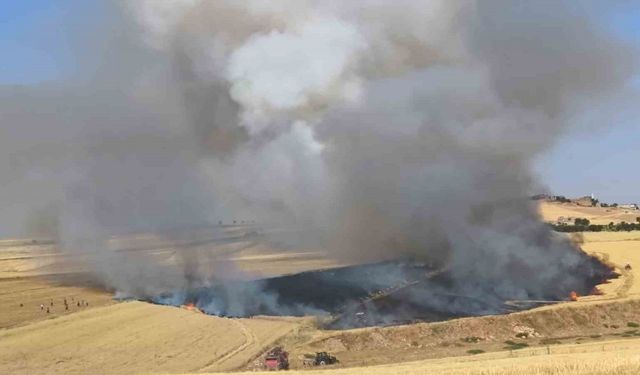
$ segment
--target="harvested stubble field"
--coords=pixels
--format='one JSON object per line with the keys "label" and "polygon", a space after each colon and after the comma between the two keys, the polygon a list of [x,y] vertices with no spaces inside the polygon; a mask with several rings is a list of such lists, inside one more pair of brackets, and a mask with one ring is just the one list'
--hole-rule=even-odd
{"label": "harvested stubble field", "polygon": [[[346,366],[367,366],[394,362],[468,355],[469,350],[482,350],[488,352],[498,352],[503,350],[505,340],[514,340],[526,343],[534,348],[545,347],[549,341],[554,345],[596,342],[626,338],[633,341],[639,333],[626,325],[640,321],[640,285],[635,281],[640,280],[636,274],[640,268],[640,241],[636,232],[624,233],[585,233],[581,239],[584,249],[612,265],[622,276],[598,287],[605,294],[582,297],[578,301],[545,306],[527,311],[506,315],[459,319],[437,323],[422,323],[395,327],[362,329],[333,332],[310,332],[305,340],[289,343],[293,358],[297,358],[306,352],[325,350],[335,353]],[[516,326],[535,330],[536,336],[521,340],[516,339]],[[628,271],[624,267],[627,263],[637,266]],[[478,338],[477,342],[470,342],[464,338]]]}
{"label": "harvested stubble field", "polygon": [[[291,354],[293,374],[297,373],[303,353],[329,350],[341,360],[340,368],[322,371],[327,374],[452,374],[456,375],[563,374],[640,374],[640,332],[627,324],[640,322],[640,285],[636,274],[640,268],[640,234],[631,233],[585,233],[579,239],[584,249],[615,266],[621,277],[599,287],[605,295],[582,297],[576,302],[553,305],[508,315],[461,319],[438,323],[424,323],[394,327],[361,329],[346,331],[318,331],[309,320],[263,318],[233,319],[213,317],[182,309],[137,302],[116,303],[105,291],[74,286],[80,279],[68,270],[55,274],[60,268],[52,264],[63,261],[46,246],[9,246],[0,251],[0,374],[140,374],[199,373],[257,368],[260,354],[277,342],[283,344]],[[264,262],[269,272],[284,272],[291,267],[306,269],[324,266],[319,255],[312,252],[273,253],[261,245],[241,245],[226,244],[214,248],[251,269]],[[62,299],[71,297],[91,302],[89,306],[62,311]],[[525,339],[515,339],[515,327],[532,328],[538,336]],[[505,351],[505,342],[511,340],[527,343],[529,348]],[[53,298],[55,305],[49,315],[41,311],[39,306]],[[487,353],[469,356],[470,351]],[[633,266],[631,270],[624,269],[627,262]]]}
{"label": "harvested stubble field", "polygon": [[[523,374],[530,375],[637,375],[640,371],[640,356],[637,351],[640,347],[640,340],[635,340],[627,343],[628,350],[618,348],[602,352],[598,345],[592,348],[584,348],[582,352],[573,352],[569,354],[559,354],[526,356],[523,354],[517,357],[498,358],[494,355],[482,355],[469,359],[449,358],[385,365],[328,370],[310,371],[291,371],[287,373],[294,375],[310,374],[353,375],[519,375]],[[241,374],[253,374],[253,371]]]}
{"label": "harvested stubble field", "polygon": [[[298,327],[299,319],[279,318],[229,319],[206,315],[184,309],[138,302],[117,303],[109,292],[92,287],[78,262],[69,264],[67,257],[50,244],[41,244],[30,241],[3,241],[0,245],[0,374],[130,374],[162,372],[207,371],[225,371],[243,367],[280,338]],[[211,251],[214,256],[220,254],[237,258],[235,262],[250,268],[257,262],[265,263],[269,272],[284,272],[291,267],[313,268],[326,263],[312,253],[305,253],[289,263],[282,261],[290,255],[275,253],[265,259],[254,259],[244,253],[254,251],[252,244],[243,239],[233,243],[200,245],[199,251]],[[163,257],[177,250],[151,237],[146,236],[117,245],[135,249],[126,251],[148,251]]]}
{"label": "harvested stubble field", "polygon": [[214,317],[174,307],[158,306],[140,302],[127,302],[104,307],[90,309],[65,316],[38,322],[17,328],[0,331],[0,374],[131,374],[161,370],[168,372],[209,370],[216,371],[233,369],[243,365],[264,350],[271,343],[295,328],[296,323],[283,320],[269,320],[253,319],[248,323],[242,319],[231,319]]}
{"label": "harvested stubble field", "polygon": [[636,222],[636,218],[640,216],[640,211],[616,207],[588,207],[580,206],[574,203],[563,203],[540,201],[538,207],[541,215],[547,222],[556,222],[560,217],[567,218],[586,218],[593,224],[607,225],[611,222],[618,223],[624,221],[628,223],[632,223]]}

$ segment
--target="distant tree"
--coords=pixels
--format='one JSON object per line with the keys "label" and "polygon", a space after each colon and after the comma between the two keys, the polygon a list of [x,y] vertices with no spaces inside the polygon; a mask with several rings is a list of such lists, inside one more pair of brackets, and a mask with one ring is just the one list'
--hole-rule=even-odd
{"label": "distant tree", "polygon": [[623,221],[623,222],[620,223],[620,230],[627,231],[631,231],[635,229],[635,224],[631,223],[627,223]]}
{"label": "distant tree", "polygon": [[575,221],[575,225],[578,226],[588,226],[590,225],[590,221],[588,219],[584,218],[576,218]]}
{"label": "distant tree", "polygon": [[624,221],[617,223],[611,222],[607,225],[591,224],[589,220],[585,218],[576,218],[573,225],[568,225],[564,223],[549,224],[554,231],[568,233],[581,232],[593,232],[610,231],[614,232],[625,231],[640,231],[640,217],[638,217],[635,222],[628,223]]}
{"label": "distant tree", "polygon": [[618,204],[617,203],[613,203],[609,206],[614,207],[618,207]]}

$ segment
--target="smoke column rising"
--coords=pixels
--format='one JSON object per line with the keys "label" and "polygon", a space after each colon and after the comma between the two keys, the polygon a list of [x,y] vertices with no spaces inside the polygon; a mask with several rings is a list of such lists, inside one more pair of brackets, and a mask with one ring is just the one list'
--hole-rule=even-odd
{"label": "smoke column rising", "polygon": [[[548,294],[550,289],[567,290],[582,282],[586,261],[567,240],[555,237],[541,221],[526,197],[541,186],[531,173],[531,162],[574,126],[572,119],[594,101],[613,102],[626,91],[625,84],[635,72],[636,53],[593,20],[598,7],[567,1],[544,2],[496,1],[253,1],[143,0],[124,3],[121,14],[136,22],[123,36],[150,53],[137,80],[119,83],[115,94],[86,99],[63,96],[71,103],[67,118],[53,112],[45,119],[22,114],[16,117],[38,131],[46,128],[41,122],[64,122],[62,144],[75,144],[79,150],[65,152],[58,167],[65,175],[44,176],[57,193],[35,207],[56,207],[62,242],[68,251],[91,252],[90,263],[107,285],[126,294],[141,297],[188,288],[195,279],[205,284],[221,270],[199,270],[197,252],[171,266],[140,255],[114,254],[104,247],[109,236],[122,232],[215,222],[222,217],[250,217],[265,223],[304,228],[309,237],[322,242],[334,257],[365,262],[404,257],[436,261],[448,267],[460,291],[474,295],[488,292],[504,298],[537,298]],[[89,92],[102,93],[101,87],[89,87]],[[116,66],[132,62],[123,58]]]}

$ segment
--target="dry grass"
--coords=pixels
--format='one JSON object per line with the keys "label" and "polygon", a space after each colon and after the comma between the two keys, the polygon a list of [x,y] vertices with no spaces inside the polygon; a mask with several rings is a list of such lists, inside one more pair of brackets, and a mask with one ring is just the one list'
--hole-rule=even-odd
{"label": "dry grass", "polygon": [[284,321],[252,320],[250,325],[245,325],[243,320],[220,318],[172,307],[157,306],[139,302],[128,302],[105,307],[92,309],[0,332],[0,374],[65,374],[133,374],[165,371],[170,372],[199,371],[205,369],[212,371],[226,370],[240,366],[253,358],[274,341],[294,328],[297,323]]}
{"label": "dry grass", "polygon": [[640,241],[640,231],[631,231],[629,232],[586,232],[582,233],[583,240],[585,243],[600,242],[606,242],[629,241]]}
{"label": "dry grass", "polygon": [[[297,321],[278,319],[226,319],[190,312],[177,308],[160,306],[137,302],[115,303],[109,293],[75,285],[89,285],[82,262],[71,262],[69,257],[56,250],[55,245],[33,243],[29,241],[2,241],[0,247],[0,374],[130,374],[164,371],[224,371],[242,367],[283,336],[300,325]],[[239,266],[249,269],[263,263],[270,273],[291,272],[291,267],[314,268],[322,258],[319,254],[286,254],[282,249],[258,248],[266,257],[241,259],[242,255],[256,247],[254,243],[243,239],[230,243],[207,242],[206,237],[202,244],[188,250],[210,254],[212,258],[236,257]],[[151,234],[111,240],[114,248],[147,252],[150,256],[170,262],[175,245]],[[75,305],[78,300],[89,301],[89,307]],[[39,308],[41,304],[50,308],[49,314]],[[68,311],[63,304],[65,297],[69,305]]]}
{"label": "dry grass", "polygon": [[[106,303],[112,303],[106,293],[98,294],[91,308],[50,319],[33,310],[45,298],[61,298],[74,292],[89,296],[97,292],[39,281],[33,278],[15,277],[61,270],[51,266],[52,261],[65,260],[48,248],[27,245],[3,249],[0,254],[0,327],[24,326],[0,331],[0,374],[138,374],[224,371],[240,368],[287,333],[299,327],[299,322],[268,319],[226,319],[207,316],[175,308],[150,305],[137,302],[98,307],[100,298]],[[580,302],[546,307],[515,315],[465,319],[450,322],[381,329],[382,346],[358,349],[343,339],[349,350],[337,354],[344,364],[358,367],[330,369],[322,374],[435,374],[473,375],[542,374],[640,374],[640,342],[633,338],[624,341],[574,345],[552,345],[551,354],[546,353],[546,347],[533,347],[511,352],[500,352],[507,334],[512,336],[511,326],[525,322],[549,338],[554,334],[571,335],[601,333],[603,322],[615,321],[621,328],[608,333],[626,330],[628,321],[640,321],[636,300],[627,300],[640,293],[635,274],[640,268],[640,233],[585,233],[583,247],[622,269],[630,262],[634,270],[624,272],[621,279],[602,286],[608,295],[582,298]],[[233,259],[247,272],[276,274],[292,270],[331,266],[320,254],[307,250],[297,253],[278,251],[246,243],[214,248],[206,246],[197,251],[210,251]],[[305,342],[323,344],[336,333],[310,330]],[[484,336],[495,335],[495,339],[476,344],[461,345],[459,338],[479,333]],[[296,362],[298,353],[312,348],[303,345],[297,348],[285,341]],[[437,340],[459,344],[437,351]],[[465,354],[473,348],[487,349],[487,353],[470,356]],[[362,342],[371,343],[373,335],[365,335]],[[22,300],[31,311],[17,307]],[[610,304],[606,299],[623,302]],[[143,238],[142,242],[156,239]],[[390,363],[409,360],[414,362]]]}
{"label": "dry grass", "polygon": [[582,207],[574,204],[547,202],[539,202],[538,210],[545,221],[552,222],[557,221],[559,217],[583,218],[587,218],[594,224],[600,224],[604,225],[612,222],[617,223],[622,221],[631,222],[636,222],[636,218],[640,216],[640,211],[618,208],[606,207],[608,208],[598,207]]}
{"label": "dry grass", "polygon": [[[466,355],[469,349],[480,349],[490,352],[502,349],[504,340],[513,339],[512,327],[516,325],[533,327],[546,338],[584,336],[586,341],[601,340],[603,335],[612,339],[622,331],[610,327],[626,327],[628,321],[638,321],[638,305],[637,296],[640,292],[640,283],[634,282],[640,279],[634,275],[640,270],[640,242],[637,238],[638,233],[585,233],[583,246],[586,251],[597,255],[617,267],[622,276],[610,283],[598,286],[606,295],[581,297],[579,301],[546,306],[516,314],[463,319],[440,323],[410,325],[397,327],[364,329],[345,332],[327,333],[292,349],[294,357],[309,351],[328,350],[336,353],[346,366],[361,366],[422,359]],[[466,345],[459,340],[469,335],[493,338],[473,345]],[[626,262],[634,266],[630,272],[623,269]],[[539,342],[532,342],[532,350],[539,350]]]}
{"label": "dry grass", "polygon": [[[179,240],[172,240],[148,234],[112,238],[108,245],[111,250],[123,252],[133,251],[137,254],[142,253],[146,257],[168,265],[179,260],[175,255],[176,251],[186,250],[201,255],[201,267],[208,267],[207,262],[215,261],[218,266],[227,262],[235,268],[241,269],[246,276],[253,278],[271,277],[298,272],[346,265],[328,257],[326,252],[315,248],[290,249],[262,241],[258,238],[240,236],[234,239],[225,239],[229,234],[221,235],[217,240],[210,235]],[[83,263],[84,257],[79,254],[72,256],[59,251],[54,243],[32,243],[26,240],[0,240],[0,279],[88,272],[87,266]]]}
{"label": "dry grass", "polygon": [[[640,295],[640,273],[640,232],[602,232],[598,233],[583,233],[583,242],[582,247],[586,252],[594,254],[616,267],[618,272],[622,274],[621,278],[610,283],[599,287],[605,294],[605,298],[613,297],[618,298],[632,297]],[[628,264],[632,265],[632,270],[628,271],[623,268]]]}
{"label": "dry grass", "polygon": [[313,371],[290,371],[289,374],[296,375],[311,374],[316,373],[330,375],[382,375],[393,374],[416,375],[421,374],[446,375],[518,375],[523,374],[544,375],[637,375],[640,371],[640,357],[637,353],[640,348],[640,340],[629,340],[604,343],[553,347],[551,355],[547,353],[545,348],[527,351],[490,353],[472,356],[410,362],[398,364],[365,367],[329,369],[321,372]]}
{"label": "dry grass", "polygon": [[[49,280],[44,280],[33,277],[10,279],[0,279],[0,329],[14,327],[69,314],[101,306],[110,305],[115,303],[109,293],[86,288],[73,287],[65,284],[65,282],[71,282],[69,274],[65,279]],[[88,306],[77,306],[80,301],[88,302]],[[49,310],[49,314],[39,306],[44,304]],[[67,300],[68,308],[63,304],[65,299]],[[50,306],[53,300],[54,305]]]}

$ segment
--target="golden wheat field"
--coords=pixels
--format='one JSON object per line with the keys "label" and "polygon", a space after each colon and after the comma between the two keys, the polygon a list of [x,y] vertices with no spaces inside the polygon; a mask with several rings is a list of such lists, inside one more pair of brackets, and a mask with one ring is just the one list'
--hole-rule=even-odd
{"label": "golden wheat field", "polygon": [[557,221],[560,217],[567,218],[584,218],[589,219],[591,223],[605,225],[611,222],[617,223],[623,221],[635,223],[640,214],[640,210],[636,210],[613,207],[585,207],[570,203],[562,203],[542,201],[538,203],[538,210],[545,221],[553,222]]}
{"label": "golden wheat field", "polygon": [[[390,362],[402,358],[413,358],[383,343],[380,350],[367,350],[366,346],[360,349],[364,354],[355,358],[352,363],[360,363],[359,367],[330,369],[321,373],[350,375],[369,374],[408,374],[498,375],[533,374],[545,375],[620,374],[640,374],[640,340],[634,337],[623,340],[600,339],[600,336],[614,338],[627,336],[624,332],[633,332],[625,326],[625,321],[637,319],[640,315],[636,305],[640,286],[636,274],[640,268],[640,235],[636,232],[608,232],[604,233],[582,233],[579,239],[584,250],[599,257],[613,266],[621,274],[620,278],[599,287],[605,295],[581,297],[578,302],[546,306],[510,316],[464,319],[459,321],[431,324],[425,325],[451,327],[453,336],[484,332],[488,335],[524,322],[536,327],[547,337],[557,336],[572,343],[548,347],[541,345],[518,351],[507,352],[499,351],[474,356],[464,355],[466,348],[441,352],[457,356],[384,365],[374,365],[386,360]],[[351,334],[326,334],[319,341],[324,343],[332,342],[350,335],[356,340],[360,337],[369,337],[376,332],[386,332],[390,340],[397,340],[397,336],[408,337],[424,329],[419,325],[378,330],[374,329],[360,330]],[[621,327],[609,335],[602,331],[602,321],[608,321],[619,319],[617,323]],[[435,347],[414,355],[428,357]],[[294,354],[315,349],[312,344]],[[353,353],[338,353],[348,360]],[[625,264],[638,265],[630,270],[625,270]],[[585,336],[574,341],[581,331]],[[595,342],[587,342],[590,338],[599,337]],[[293,371],[293,375],[309,372]],[[367,366],[367,356],[372,364]],[[492,348],[488,342],[484,347]],[[585,321],[592,321],[584,327]],[[392,332],[399,333],[395,337]]]}
{"label": "golden wheat field", "polygon": [[522,374],[533,375],[635,375],[640,373],[640,340],[607,342],[594,344],[572,345],[553,347],[552,354],[547,354],[546,348],[517,352],[505,352],[491,353],[468,357],[447,358],[409,362],[398,364],[314,371],[291,371],[287,373],[300,375],[315,373],[337,375],[389,375],[393,374],[416,375],[420,374],[447,375],[518,375]]}
{"label": "golden wheat field", "polygon": [[[640,374],[640,333],[626,325],[640,321],[640,232],[603,232],[571,235],[583,249],[615,267],[621,277],[599,287],[605,295],[581,297],[579,301],[546,306],[514,314],[460,319],[437,323],[422,323],[404,326],[340,331],[320,331],[308,320],[259,317],[248,319],[232,319],[209,316],[179,308],[155,305],[142,302],[117,302],[106,291],[86,286],[77,264],[69,268],[64,257],[49,244],[17,243],[5,244],[0,253],[0,374],[61,374],[142,374],[211,373],[223,371],[245,371],[260,368],[260,355],[277,343],[284,345],[291,355],[291,374],[301,374],[301,358],[304,353],[325,350],[332,352],[342,361],[339,367],[322,371],[327,374],[409,374],[497,375],[518,374]],[[322,255],[312,251],[274,252],[263,245],[244,240],[240,242],[211,247],[212,254],[222,254],[249,270],[260,269],[267,274],[334,266],[324,261]],[[504,352],[504,341],[514,337],[513,327],[523,325],[535,329],[541,336],[527,341],[529,348]],[[136,246],[148,246],[155,255],[164,256],[170,251],[149,245],[155,238],[136,239]],[[71,304],[68,310],[63,308],[63,300],[88,302],[88,306]],[[469,344],[460,340],[473,336],[482,337],[481,343]],[[485,350],[484,354],[468,355],[470,349]],[[49,314],[39,305],[49,306]],[[549,348],[545,340],[554,342]]]}
{"label": "golden wheat field", "polygon": [[217,371],[237,368],[262,352],[267,346],[293,329],[297,323],[281,320],[269,320],[253,319],[248,323],[243,319],[218,318],[179,308],[153,305],[140,302],[127,302],[104,307],[89,309],[57,318],[41,321],[17,328],[0,331],[0,374],[134,374],[161,370],[171,372],[210,370]]}
{"label": "golden wheat field", "polygon": [[[68,257],[58,251],[51,245],[16,240],[0,242],[0,374],[133,374],[163,371],[175,372],[194,371],[224,371],[241,368],[283,336],[300,325],[296,319],[232,319],[215,317],[175,307],[162,306],[141,302],[119,302],[107,291],[91,287],[81,263],[68,261]],[[211,251],[214,256],[221,253],[238,258],[249,257],[246,261],[239,259],[238,263],[250,267],[256,262],[264,263],[268,272],[280,272],[288,267],[314,267],[319,258],[314,254],[295,257],[273,254],[265,259],[254,259],[242,252],[254,251],[252,242],[239,241],[219,246],[206,245],[202,251]],[[125,241],[119,239],[118,247],[147,248],[153,255],[164,256],[176,245],[161,243],[152,235]]]}

